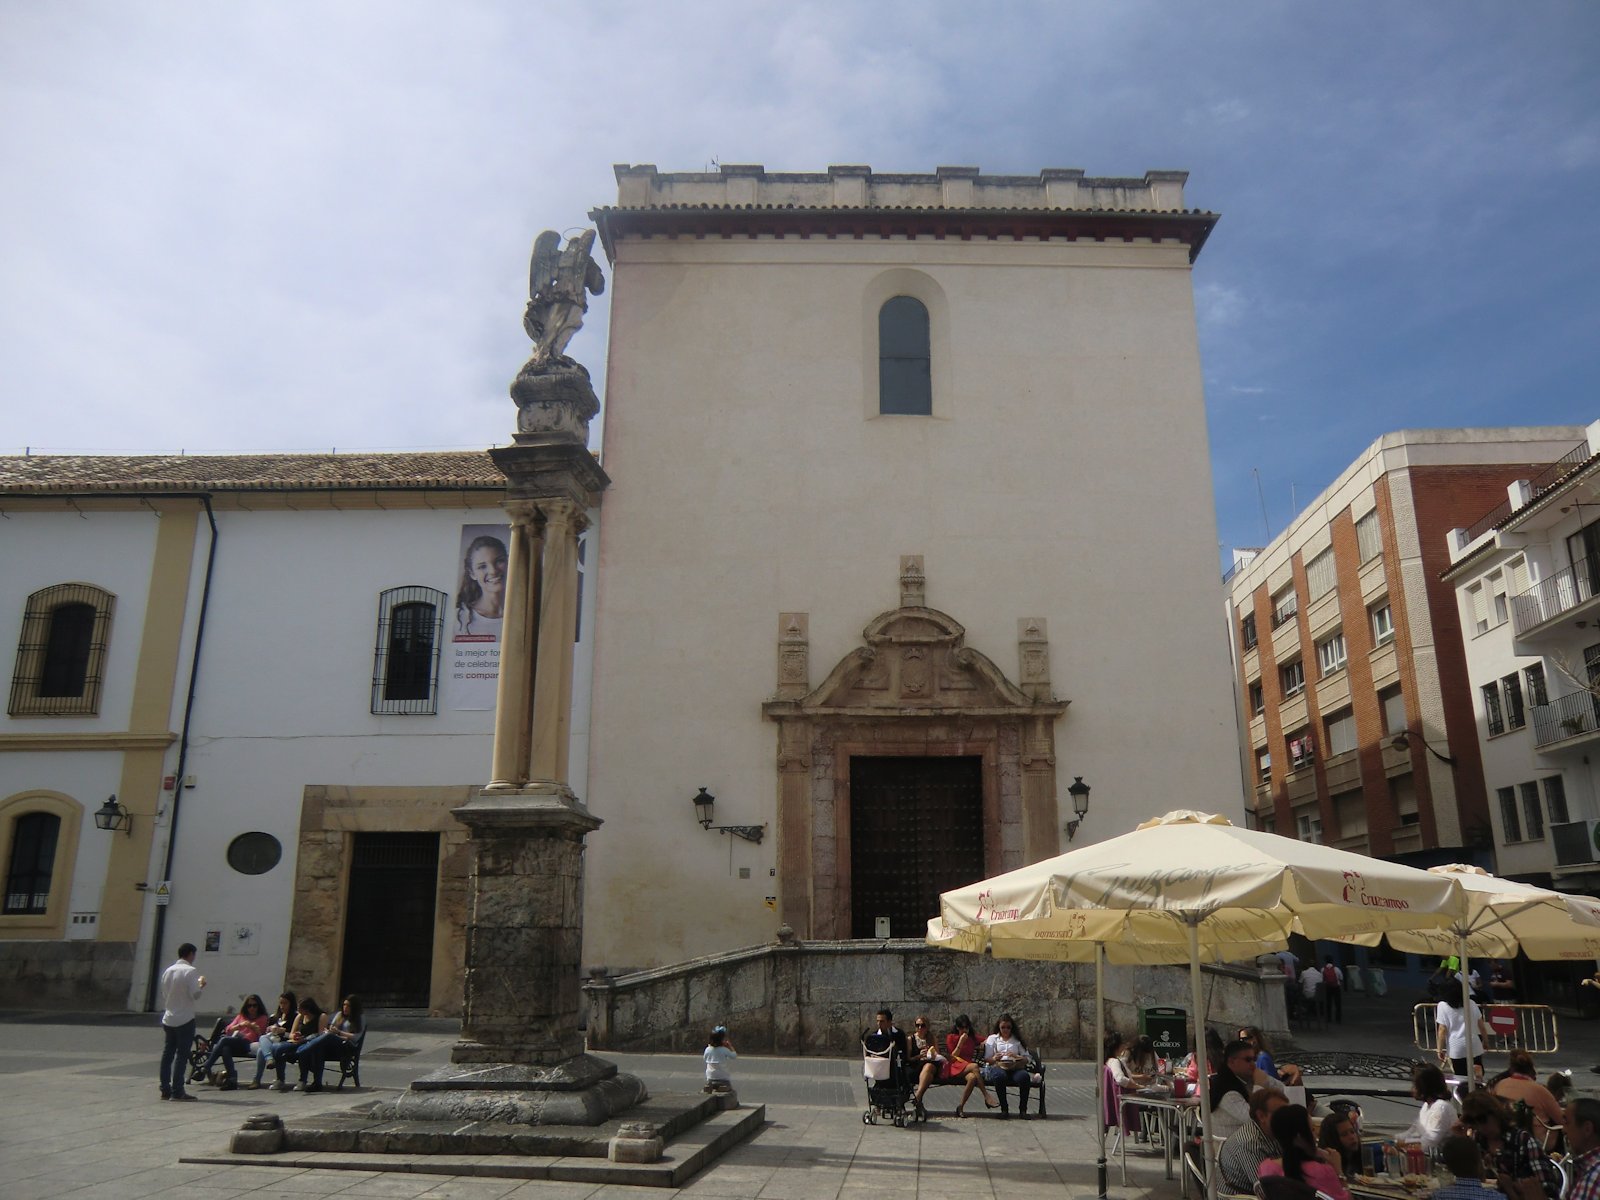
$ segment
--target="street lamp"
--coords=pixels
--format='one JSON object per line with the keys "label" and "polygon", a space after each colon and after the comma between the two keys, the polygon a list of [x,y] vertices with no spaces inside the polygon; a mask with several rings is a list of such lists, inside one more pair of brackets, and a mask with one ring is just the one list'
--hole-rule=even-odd
{"label": "street lamp", "polygon": [[96,828],[107,831],[124,830],[126,835],[131,837],[132,818],[128,809],[118,803],[115,794],[112,794],[98,810],[93,813]]}
{"label": "street lamp", "polygon": [[1082,776],[1075,776],[1073,784],[1068,787],[1067,792],[1071,798],[1076,818],[1068,821],[1065,827],[1069,843],[1073,840],[1088,810],[1091,787],[1083,781]]}
{"label": "street lamp", "polygon": [[[1438,759],[1448,765],[1454,766],[1457,762],[1454,758],[1442,753],[1427,742],[1425,736],[1419,732],[1416,736],[1426,749]],[[1393,749],[1404,752],[1409,752],[1411,734],[1407,731],[1401,731],[1391,739],[1390,745]]]}
{"label": "street lamp", "polygon": [[705,829],[733,835],[759,845],[763,839],[765,826],[729,825],[713,825],[715,797],[702,786],[692,800],[697,821]]}

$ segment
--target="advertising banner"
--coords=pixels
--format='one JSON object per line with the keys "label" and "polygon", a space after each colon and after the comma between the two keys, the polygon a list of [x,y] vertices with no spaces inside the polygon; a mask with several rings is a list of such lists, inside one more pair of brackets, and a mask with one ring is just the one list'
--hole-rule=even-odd
{"label": "advertising banner", "polygon": [[461,710],[489,710],[495,707],[499,669],[500,637],[505,597],[509,524],[463,525],[457,552],[457,588],[449,621],[442,670],[445,707]]}

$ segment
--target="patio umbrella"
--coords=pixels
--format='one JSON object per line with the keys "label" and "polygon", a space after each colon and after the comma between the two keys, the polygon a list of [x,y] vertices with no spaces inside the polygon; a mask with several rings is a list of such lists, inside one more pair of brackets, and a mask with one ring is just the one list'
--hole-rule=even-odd
{"label": "patio umbrella", "polygon": [[[1199,966],[1203,957],[1239,960],[1285,944],[1291,931],[1314,939],[1447,925],[1466,916],[1460,888],[1453,878],[1281,836],[1237,827],[1220,815],[1178,810],[1144,823],[1132,832],[942,894],[938,927],[929,924],[931,944],[1056,961],[1091,961],[1100,945],[1111,962],[1188,962],[1196,1034],[1204,1029]],[[1207,1080],[1201,1070],[1199,1093],[1211,1195],[1217,1188]],[[1105,1192],[1104,1130],[1099,1148],[1101,1193]]]}
{"label": "patio umbrella", "polygon": [[[1457,955],[1463,994],[1463,1012],[1470,1012],[1470,958],[1510,958],[1520,950],[1533,960],[1600,959],[1600,901],[1500,878],[1476,866],[1458,863],[1429,868],[1429,873],[1455,880],[1462,889],[1467,911],[1445,928],[1392,930],[1382,934],[1396,950],[1444,957]],[[1375,945],[1380,935],[1368,934],[1336,939],[1364,945]],[[1471,1029],[1467,1030],[1470,1060]]]}

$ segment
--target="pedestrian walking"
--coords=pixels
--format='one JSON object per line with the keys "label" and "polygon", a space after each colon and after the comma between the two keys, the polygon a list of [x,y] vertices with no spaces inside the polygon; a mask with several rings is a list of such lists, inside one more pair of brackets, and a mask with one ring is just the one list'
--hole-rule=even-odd
{"label": "pedestrian walking", "polygon": [[1322,998],[1325,1021],[1332,1021],[1342,1024],[1342,994],[1344,986],[1344,973],[1331,956],[1326,959],[1322,972]]}

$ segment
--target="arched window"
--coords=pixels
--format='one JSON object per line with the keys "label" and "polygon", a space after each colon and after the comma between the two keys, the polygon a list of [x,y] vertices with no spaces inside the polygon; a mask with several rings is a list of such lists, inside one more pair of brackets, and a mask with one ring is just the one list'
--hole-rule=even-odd
{"label": "arched window", "polygon": [[52,813],[32,811],[15,818],[11,831],[10,850],[2,913],[8,915],[33,915],[47,912],[57,844],[61,826],[61,819]]}
{"label": "arched window", "polygon": [[910,295],[898,295],[887,300],[879,311],[879,411],[883,414],[931,415],[932,404],[929,314],[923,303]]}
{"label": "arched window", "polygon": [[431,715],[437,712],[437,687],[445,593],[430,588],[413,586],[386,590],[380,595],[371,706],[373,714]]}
{"label": "arched window", "polygon": [[32,594],[28,599],[13,677],[9,709],[10,715],[91,715],[98,712],[111,617],[115,599],[110,593],[88,584],[59,584]]}

